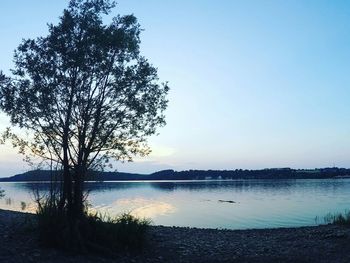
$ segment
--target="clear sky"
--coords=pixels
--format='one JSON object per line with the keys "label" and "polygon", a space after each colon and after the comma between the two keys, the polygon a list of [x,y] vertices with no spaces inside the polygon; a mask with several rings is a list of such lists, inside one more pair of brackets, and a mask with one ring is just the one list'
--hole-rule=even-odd
{"label": "clear sky", "polygon": [[[167,115],[167,126],[159,130],[159,136],[150,137],[150,143],[154,151],[150,156],[141,160],[137,159],[131,164],[118,164],[116,168],[121,171],[146,173],[169,168],[177,170],[190,169],[221,169],[281,167],[306,168],[333,166],[350,167],[350,1],[294,0],[257,1],[249,0],[194,1],[182,0],[173,1],[155,0],[119,0],[113,14],[135,14],[145,31],[141,34],[142,52],[159,70],[159,76],[162,81],[168,81],[171,88]],[[46,0],[3,0],[0,9],[0,69],[6,72],[12,67],[13,51],[22,39],[46,35],[48,22],[56,23],[68,1]],[[1,146],[0,151],[0,176],[6,176],[29,169],[11,149]],[[1,118],[0,129],[9,125]]]}

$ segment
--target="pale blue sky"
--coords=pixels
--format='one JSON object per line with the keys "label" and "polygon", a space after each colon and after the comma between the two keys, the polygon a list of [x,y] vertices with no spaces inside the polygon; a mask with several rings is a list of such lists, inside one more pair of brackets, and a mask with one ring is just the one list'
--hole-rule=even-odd
{"label": "pale blue sky", "polygon": [[[159,130],[160,135],[149,140],[155,152],[150,156],[131,164],[117,164],[118,170],[145,173],[167,168],[180,169],[223,169],[279,167],[307,168],[333,166],[350,167],[350,1],[305,1],[299,0],[281,1],[252,1],[248,0],[234,1],[202,1],[120,0],[113,13],[125,14],[134,13],[145,30],[142,34],[142,52],[159,70],[160,80],[169,82],[171,89],[169,96],[170,103],[167,112],[167,126]],[[47,33],[46,22],[55,23],[68,1],[46,0],[3,0],[0,9],[0,68],[6,72],[12,65],[13,50],[23,38],[41,36]],[[7,153],[4,147],[0,159],[0,171],[4,176],[27,169],[12,152]],[[2,121],[0,128],[5,128],[6,122]]]}

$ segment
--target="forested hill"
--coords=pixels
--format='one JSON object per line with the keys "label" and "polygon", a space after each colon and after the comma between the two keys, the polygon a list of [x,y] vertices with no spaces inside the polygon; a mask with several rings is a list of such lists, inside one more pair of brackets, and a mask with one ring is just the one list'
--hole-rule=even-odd
{"label": "forested hill", "polygon": [[[278,168],[272,168],[274,169],[251,170],[244,170],[240,169],[234,170],[193,170],[183,171],[165,170],[149,174],[140,174],[116,172],[90,172],[88,180],[95,181],[107,181],[130,180],[206,180],[229,179],[309,179],[346,177],[350,175],[350,169],[340,168],[332,168],[310,169],[306,170],[302,169]],[[34,170],[25,173],[5,178],[0,178],[0,181],[5,182],[34,181],[50,181],[51,178],[60,179],[60,172],[52,172],[45,170]]]}

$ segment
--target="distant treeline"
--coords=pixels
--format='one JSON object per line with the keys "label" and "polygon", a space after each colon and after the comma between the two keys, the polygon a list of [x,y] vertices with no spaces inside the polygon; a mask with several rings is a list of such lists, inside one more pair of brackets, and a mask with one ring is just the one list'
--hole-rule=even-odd
{"label": "distant treeline", "polygon": [[[271,168],[273,169],[249,170],[244,170],[240,169],[232,170],[191,170],[183,171],[165,170],[149,174],[140,174],[116,172],[104,172],[90,171],[88,180],[95,181],[107,181],[130,180],[217,180],[240,179],[320,179],[350,176],[350,169],[340,168],[303,169],[279,168]],[[50,181],[51,179],[60,180],[60,172],[58,171],[53,172],[46,170],[34,170],[25,173],[5,178],[0,178],[0,181],[14,182],[25,181]]]}

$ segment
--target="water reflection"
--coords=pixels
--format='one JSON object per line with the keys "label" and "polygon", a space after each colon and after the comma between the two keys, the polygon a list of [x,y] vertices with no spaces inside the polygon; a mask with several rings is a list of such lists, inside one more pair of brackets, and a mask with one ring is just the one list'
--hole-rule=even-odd
{"label": "water reflection", "polygon": [[[192,191],[204,191],[220,189],[232,189],[235,191],[247,191],[251,190],[264,191],[286,192],[290,191],[294,189],[309,188],[313,189],[318,188],[323,188],[326,190],[330,189],[335,190],[343,185],[348,183],[348,181],[343,179],[336,179],[338,180],[331,179],[315,180],[311,179],[281,180],[267,180],[241,180],[233,181],[235,180],[223,181],[203,181],[161,182],[155,182],[151,183],[151,186],[158,189],[166,191],[175,191],[181,189]],[[131,184],[130,187],[134,187]]]}
{"label": "water reflection", "polygon": [[[283,180],[246,180],[210,181],[140,181],[107,182],[88,182],[85,186],[88,191],[93,192],[105,192],[118,190],[137,189],[137,188],[142,189],[146,187],[149,187],[168,192],[180,190],[197,191],[202,191],[223,190],[230,189],[238,192],[243,191],[261,191],[288,192],[294,189],[302,190],[307,189],[320,189],[336,191],[340,188],[349,183],[349,179],[324,179],[320,180],[316,179],[297,179],[293,180],[289,179]],[[12,187],[21,190],[25,189],[27,191],[34,192],[38,190],[40,193],[47,192],[50,187],[49,183],[30,183],[10,183]]]}
{"label": "water reflection", "polygon": [[[129,212],[136,216],[151,218],[155,224],[186,226],[238,228],[295,226],[316,224],[314,220],[316,216],[322,217],[329,212],[341,212],[350,207],[350,179],[336,179],[306,180],[298,179],[296,180],[257,180],[235,181],[165,181],[148,182],[88,182],[85,187],[89,190],[89,201],[94,211],[105,212],[111,215],[115,215],[125,212]],[[49,183],[0,183],[0,188],[5,190],[6,197],[0,200],[0,208],[35,212],[34,192],[45,193],[51,188]],[[218,200],[231,201],[222,203]]]}
{"label": "water reflection", "polygon": [[116,200],[109,205],[105,205],[95,206],[94,210],[102,213],[106,213],[112,215],[117,215],[122,212],[126,212],[138,217],[143,218],[155,218],[161,216],[167,215],[175,212],[176,208],[172,204],[156,200],[141,198],[132,198],[128,199],[126,198]]}

